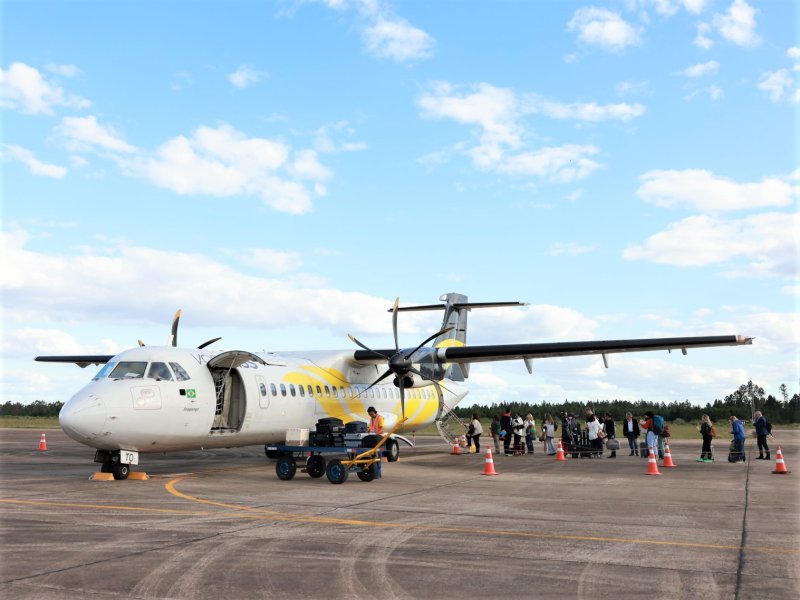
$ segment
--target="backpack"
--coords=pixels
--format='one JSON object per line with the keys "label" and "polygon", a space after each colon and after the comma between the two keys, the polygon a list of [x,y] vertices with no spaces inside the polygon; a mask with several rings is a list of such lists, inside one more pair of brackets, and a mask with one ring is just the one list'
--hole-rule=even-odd
{"label": "backpack", "polygon": [[654,415],[653,420],[652,430],[655,434],[659,435],[663,434],[664,430],[665,423],[663,417],[659,415]]}
{"label": "backpack", "polygon": [[765,420],[766,426],[766,430],[769,436],[771,433],[772,429],[772,425],[770,422]]}

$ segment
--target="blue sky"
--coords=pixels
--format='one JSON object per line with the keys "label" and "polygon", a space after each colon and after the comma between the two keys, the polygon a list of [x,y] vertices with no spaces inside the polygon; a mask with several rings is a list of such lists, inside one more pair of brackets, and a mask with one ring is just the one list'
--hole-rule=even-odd
{"label": "blue sky", "polygon": [[[343,0],[252,2],[3,2],[0,112],[2,116],[3,401],[65,400],[93,374],[75,367],[33,363],[35,354],[113,353],[143,341],[164,344],[174,310],[183,308],[179,341],[190,346],[222,334],[218,347],[269,350],[351,348],[347,332],[374,346],[391,346],[390,303],[429,304],[449,290],[464,293],[473,301],[521,300],[527,308],[472,312],[468,340],[476,344],[722,334],[756,336],[752,347],[613,356],[607,371],[599,357],[537,361],[531,377],[521,363],[478,365],[471,370],[471,402],[614,399],[706,402],[723,397],[751,379],[776,396],[783,382],[793,394],[800,383],[798,300],[798,197],[797,110],[800,103],[800,53],[795,2],[743,0],[641,0],[585,2],[397,2]],[[414,346],[438,327],[436,316],[409,312],[400,316],[401,344]]]}

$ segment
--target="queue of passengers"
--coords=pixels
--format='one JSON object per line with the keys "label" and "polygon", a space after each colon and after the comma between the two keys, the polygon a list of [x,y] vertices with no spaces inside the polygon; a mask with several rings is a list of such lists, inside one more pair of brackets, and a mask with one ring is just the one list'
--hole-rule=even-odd
{"label": "queue of passengers", "polygon": [[[617,438],[617,425],[610,413],[605,412],[603,416],[595,415],[591,407],[587,407],[582,421],[573,413],[562,411],[560,420],[555,420],[550,413],[546,413],[538,428],[534,417],[530,412],[524,417],[519,413],[512,413],[510,407],[501,415],[495,414],[491,422],[490,430],[496,454],[501,455],[500,443],[503,447],[502,454],[507,456],[534,455],[536,441],[541,442],[543,454],[555,455],[557,451],[555,441],[560,424],[561,429],[560,438],[564,453],[571,453],[573,457],[602,457],[605,445],[609,452],[608,458],[616,458],[620,444]],[[628,440],[629,456],[647,456],[651,450],[657,453],[659,460],[664,458],[666,438],[670,437],[670,429],[662,417],[647,410],[638,421],[629,411],[619,426],[621,436]],[[745,461],[744,441],[746,437],[742,421],[732,415],[730,419],[732,440],[728,460],[732,462]],[[713,462],[711,441],[718,434],[708,415],[703,414],[698,429],[703,441],[699,462]],[[770,459],[770,454],[767,439],[771,426],[758,410],[753,420],[758,441],[759,459]],[[483,430],[477,413],[473,413],[470,425],[470,434],[479,430],[478,439]],[[645,440],[639,443],[643,431]]]}

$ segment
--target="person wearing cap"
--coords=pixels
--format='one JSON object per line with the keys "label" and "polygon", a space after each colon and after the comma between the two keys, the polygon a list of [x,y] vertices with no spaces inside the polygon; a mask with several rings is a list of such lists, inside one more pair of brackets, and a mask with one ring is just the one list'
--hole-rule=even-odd
{"label": "person wearing cap", "polygon": [[384,417],[378,414],[374,407],[370,406],[367,411],[370,418],[368,429],[369,432],[382,436],[385,435],[384,422]]}

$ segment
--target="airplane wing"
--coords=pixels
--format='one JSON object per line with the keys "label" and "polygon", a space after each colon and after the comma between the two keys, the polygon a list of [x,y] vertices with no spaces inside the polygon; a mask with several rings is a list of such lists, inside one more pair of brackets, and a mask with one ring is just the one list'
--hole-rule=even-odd
{"label": "airplane wing", "polygon": [[[607,363],[606,355],[614,353],[665,350],[681,350],[684,355],[689,348],[747,345],[752,343],[753,338],[742,336],[730,335],[728,336],[706,336],[620,340],[538,343],[499,345],[465,346],[454,346],[431,349],[430,358],[423,357],[420,362],[433,362],[438,364],[483,362],[511,360],[524,360],[530,372],[532,359],[600,354]],[[397,350],[356,350],[353,358],[360,362],[376,362],[385,361],[387,356],[392,356]]]}
{"label": "airplane wing", "polygon": [[83,368],[89,365],[98,365],[107,363],[112,359],[114,355],[67,355],[63,356],[38,356],[33,360],[41,362],[68,363],[73,363]]}

